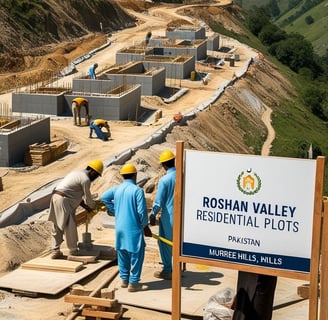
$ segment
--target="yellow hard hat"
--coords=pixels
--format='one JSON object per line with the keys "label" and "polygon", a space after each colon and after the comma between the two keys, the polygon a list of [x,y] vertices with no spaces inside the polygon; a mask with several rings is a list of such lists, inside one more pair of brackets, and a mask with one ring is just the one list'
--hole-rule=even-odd
{"label": "yellow hard hat", "polygon": [[130,174],[137,173],[137,169],[136,168],[133,164],[129,163],[127,164],[126,164],[121,168],[120,173],[121,175]]}
{"label": "yellow hard hat", "polygon": [[175,158],[175,156],[172,151],[168,150],[166,150],[161,153],[159,158],[159,162],[162,163],[166,162]]}
{"label": "yellow hard hat", "polygon": [[103,162],[100,160],[94,160],[90,162],[89,161],[88,167],[89,167],[95,171],[101,176],[103,172]]}

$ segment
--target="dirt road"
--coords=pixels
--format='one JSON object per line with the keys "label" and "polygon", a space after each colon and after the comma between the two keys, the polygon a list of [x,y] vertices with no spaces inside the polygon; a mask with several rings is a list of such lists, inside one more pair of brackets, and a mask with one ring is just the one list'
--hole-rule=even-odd
{"label": "dirt road", "polygon": [[[132,146],[140,143],[163,125],[171,120],[177,112],[186,113],[194,109],[210,98],[221,84],[232,79],[235,69],[243,65],[248,59],[257,54],[251,48],[243,46],[236,41],[227,38],[231,45],[237,48],[241,61],[237,62],[234,69],[226,64],[223,70],[216,70],[198,65],[198,71],[211,72],[207,86],[200,83],[187,80],[177,80],[171,79],[167,80],[167,86],[176,86],[189,88],[189,92],[177,101],[168,105],[157,97],[143,97],[141,105],[162,110],[162,118],[156,123],[141,126],[131,123],[111,122],[112,140],[104,143],[100,139],[88,139],[88,127],[75,127],[71,119],[51,118],[51,139],[67,139],[70,145],[68,154],[59,160],[44,167],[34,168],[0,168],[4,190],[1,195],[0,211],[6,209],[46,183],[62,177],[74,168],[84,168],[90,160],[98,158],[104,160],[108,159]],[[97,62],[99,66],[99,73],[115,63],[115,55],[117,50],[142,42],[148,30],[151,29],[154,36],[164,36],[167,24],[172,18],[182,20],[186,18],[188,22],[198,23],[191,18],[180,16],[176,13],[177,8],[165,6],[149,10],[147,14],[135,13],[142,23],[133,28],[120,31],[111,37],[112,44],[108,47],[77,66],[78,73],[86,74],[90,65]],[[75,74],[62,78],[56,85],[64,85],[71,82]],[[0,97],[0,102],[11,104],[11,96],[8,94]]]}

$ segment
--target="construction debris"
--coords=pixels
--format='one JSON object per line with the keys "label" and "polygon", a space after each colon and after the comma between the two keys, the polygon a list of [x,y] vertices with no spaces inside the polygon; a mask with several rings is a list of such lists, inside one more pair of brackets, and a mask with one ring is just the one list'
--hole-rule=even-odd
{"label": "construction debris", "polygon": [[27,152],[24,157],[24,162],[26,165],[43,166],[48,164],[58,159],[66,152],[68,147],[68,143],[66,140],[58,141],[49,144],[45,143],[35,143],[29,146],[29,150]]}

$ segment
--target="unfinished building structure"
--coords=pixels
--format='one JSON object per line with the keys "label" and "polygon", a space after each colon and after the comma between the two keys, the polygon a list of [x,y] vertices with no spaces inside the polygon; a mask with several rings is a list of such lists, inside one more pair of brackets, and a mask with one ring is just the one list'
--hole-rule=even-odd
{"label": "unfinished building structure", "polygon": [[0,167],[8,167],[18,163],[24,162],[24,156],[31,144],[38,142],[50,142],[50,117],[30,117],[8,116],[0,116]]}
{"label": "unfinished building structure", "polygon": [[82,97],[88,100],[90,112],[93,118],[104,118],[110,120],[135,120],[136,110],[140,106],[141,94],[141,85],[129,85],[114,87],[112,82],[101,80],[79,79],[81,81],[74,86],[73,90],[62,89],[58,88],[40,88],[31,92],[17,92],[12,94],[12,111],[16,113],[27,114],[27,113],[48,115],[55,116],[72,116],[72,112],[71,108],[72,100],[78,97]]}
{"label": "unfinished building structure", "polygon": [[[143,62],[133,61],[126,64],[120,65],[116,65],[110,68],[98,77],[98,81],[101,81],[101,92],[107,87],[117,87],[129,85],[134,85],[138,84],[141,85],[141,95],[149,96],[158,95],[165,86],[165,68],[161,67],[146,69]],[[88,79],[73,79],[73,92],[80,92],[95,89],[94,84],[94,80]]]}
{"label": "unfinished building structure", "polygon": [[187,25],[189,26],[185,26],[169,27],[167,28],[165,34],[167,38],[174,39],[183,39],[187,40],[204,39],[206,38],[206,31],[204,27],[195,27],[191,26]]}
{"label": "unfinished building structure", "polygon": [[145,69],[158,68],[165,67],[165,77],[173,79],[185,79],[190,77],[191,72],[195,70],[195,57],[190,55],[178,56],[151,55],[146,54],[146,50],[142,51],[141,49],[129,48],[131,49],[122,49],[116,53],[116,64],[123,64],[132,61],[142,61],[143,65]]}

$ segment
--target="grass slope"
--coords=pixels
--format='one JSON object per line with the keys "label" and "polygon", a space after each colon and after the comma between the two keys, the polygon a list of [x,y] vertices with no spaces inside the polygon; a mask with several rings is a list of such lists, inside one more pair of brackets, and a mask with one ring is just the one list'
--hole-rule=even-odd
{"label": "grass slope", "polygon": [[[297,19],[292,23],[282,28],[288,33],[295,32],[302,34],[305,38],[311,42],[314,48],[315,52],[321,55],[325,54],[325,53],[328,48],[328,2],[322,2],[322,3],[308,11]],[[281,27],[284,23],[284,20],[294,13],[295,10],[292,10],[277,20],[277,25]],[[311,16],[314,20],[314,24],[308,25],[305,20],[307,16]]]}
{"label": "grass slope", "polygon": [[[309,147],[312,143],[313,148],[319,148],[322,152],[322,156],[328,156],[328,124],[312,114],[310,110],[309,106],[304,105],[303,101],[297,96],[288,101],[277,97],[276,106],[270,106],[274,111],[272,115],[272,124],[276,133],[276,137],[272,144],[271,155],[278,156],[296,158],[307,158]],[[251,34],[239,23],[240,27],[245,30],[245,34],[235,34],[234,32],[228,31],[218,25],[210,25],[214,30],[222,34],[238,39],[240,42],[245,43],[254,48],[256,48],[264,54],[265,58],[269,60],[276,65],[280,72],[286,76],[293,85],[296,91],[300,93],[304,87],[304,79],[300,76],[292,71],[287,67],[283,65],[268,53],[266,48],[262,45],[258,39]],[[326,165],[324,187],[324,194],[328,194],[328,161],[326,161]],[[251,144],[255,143],[252,140]]]}

